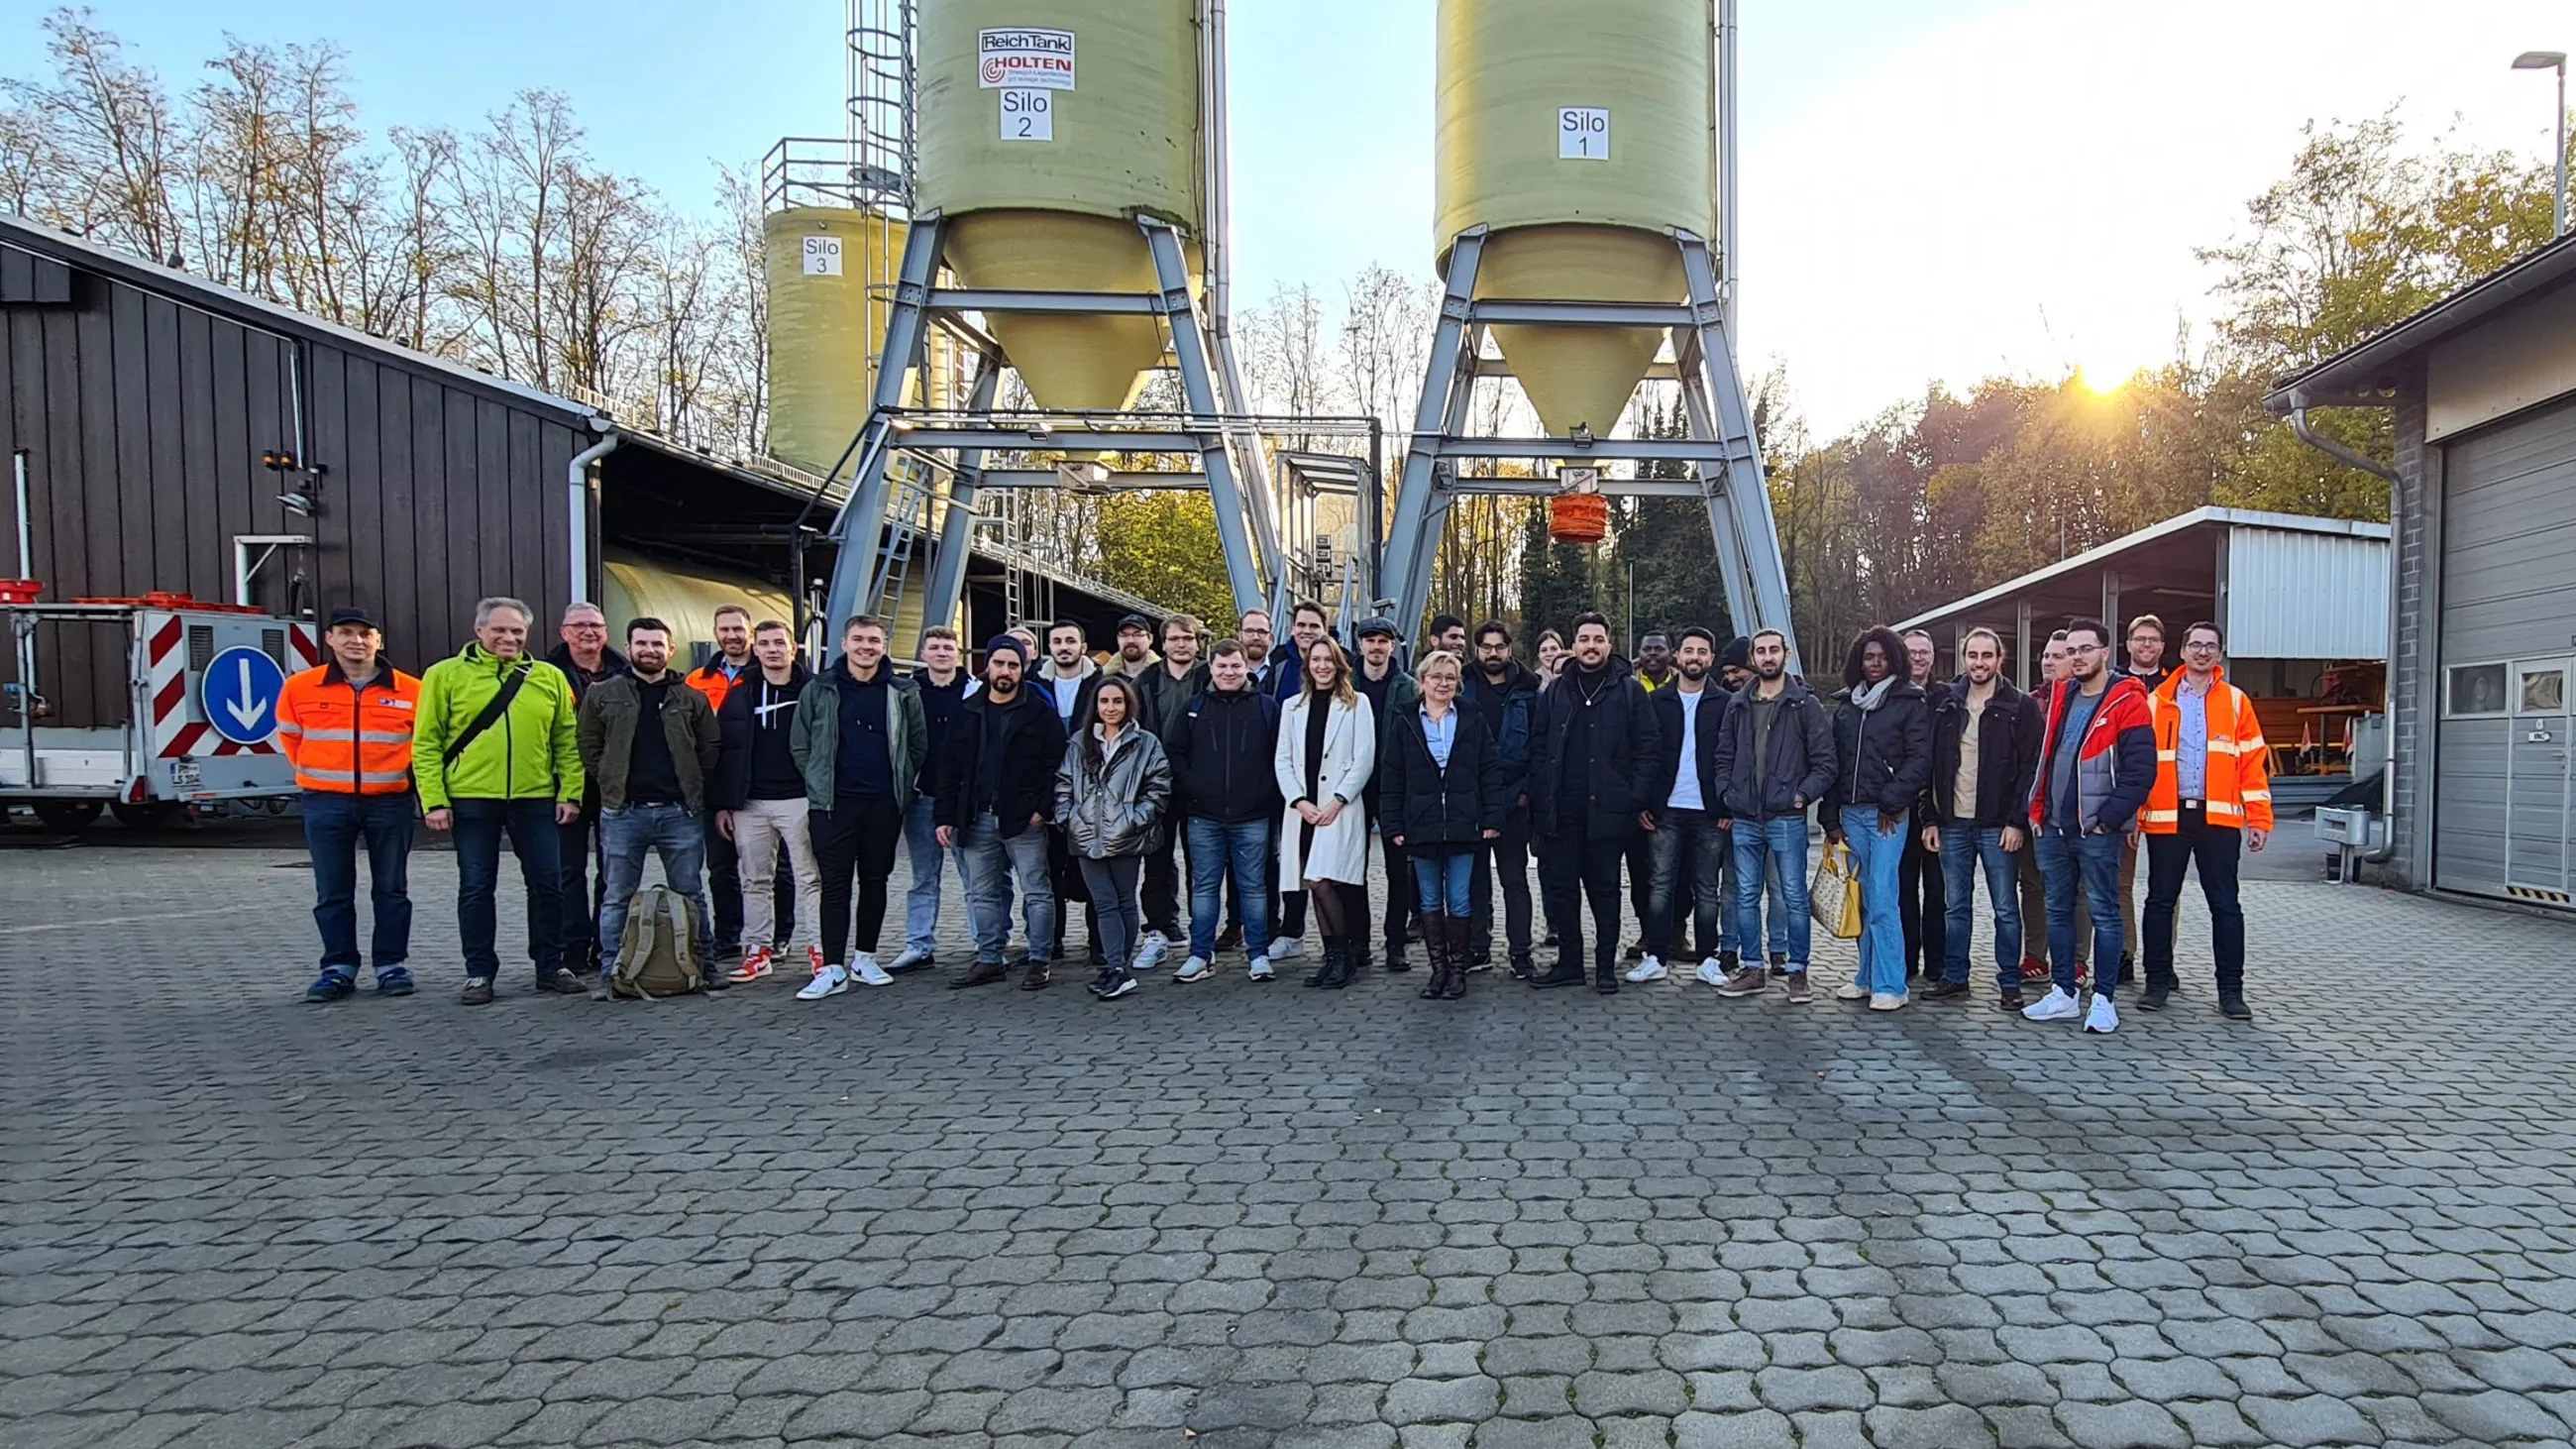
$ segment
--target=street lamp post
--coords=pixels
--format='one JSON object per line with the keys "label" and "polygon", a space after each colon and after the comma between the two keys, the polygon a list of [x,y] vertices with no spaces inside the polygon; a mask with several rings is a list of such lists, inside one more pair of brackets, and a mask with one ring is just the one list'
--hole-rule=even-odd
{"label": "street lamp post", "polygon": [[2568,165],[2566,84],[2568,55],[2561,51],[2528,51],[2517,57],[2512,68],[2519,70],[2551,69],[2555,71],[2557,80],[2557,101],[2554,113],[2556,138],[2553,237],[2565,236],[2568,224]]}

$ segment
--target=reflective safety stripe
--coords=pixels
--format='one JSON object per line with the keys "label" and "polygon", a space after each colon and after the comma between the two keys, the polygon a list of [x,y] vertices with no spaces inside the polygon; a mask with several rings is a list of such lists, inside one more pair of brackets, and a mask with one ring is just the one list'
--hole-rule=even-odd
{"label": "reflective safety stripe", "polygon": [[282,735],[292,735],[299,736],[304,733],[301,727],[291,721],[281,720],[276,723],[276,732]]}
{"label": "reflective safety stripe", "polygon": [[409,783],[410,772],[406,770],[391,772],[365,772],[360,777],[360,783],[371,785],[380,784],[400,785]]}
{"label": "reflective safety stripe", "polygon": [[2158,763],[2174,763],[2177,758],[2177,752],[2173,750],[2158,750],[2157,755]]}
{"label": "reflective safety stripe", "polygon": [[2178,820],[2178,813],[2170,811],[2160,811],[2149,810],[2140,813],[2143,821],[2150,824],[2161,823],[2171,823]]}
{"label": "reflective safety stripe", "polygon": [[2273,797],[2272,792],[2267,789],[2249,790],[2243,793],[2241,798],[2245,803],[2264,802],[2270,802]]}
{"label": "reflective safety stripe", "polygon": [[352,772],[308,768],[297,771],[299,780],[316,780],[330,783],[345,784],[356,783],[356,778]]}
{"label": "reflective safety stripe", "polygon": [[358,732],[356,739],[363,743],[395,744],[409,747],[413,742],[412,732],[404,731],[400,732],[367,730]]}

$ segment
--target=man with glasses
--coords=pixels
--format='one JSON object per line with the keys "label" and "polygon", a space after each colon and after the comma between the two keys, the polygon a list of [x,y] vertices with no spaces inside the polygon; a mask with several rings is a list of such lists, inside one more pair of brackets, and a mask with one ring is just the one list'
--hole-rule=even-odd
{"label": "man with glasses", "polygon": [[[565,967],[585,976],[597,975],[600,954],[595,921],[599,903],[594,897],[590,868],[599,802],[596,784],[587,782],[578,814],[558,828],[561,934]],[[546,660],[567,677],[575,706],[599,681],[628,674],[630,662],[608,643],[608,626],[603,611],[595,604],[577,601],[564,609],[559,626],[559,643]]]}
{"label": "man with glasses", "polygon": [[[2081,619],[2066,628],[2067,677],[2048,690],[2042,752],[2035,775],[2029,808],[2046,892],[2054,983],[2050,993],[2022,1013],[2029,1021],[2050,1022],[2083,1019],[2085,1032],[2106,1034],[2117,1030],[2112,963],[2125,947],[2116,894],[2120,851],[2155,779],[2157,761],[2149,698],[2137,680],[2111,671],[2109,630],[2097,620]],[[2093,916],[2094,997],[2089,1013],[2080,1006],[2074,971],[2075,902],[2080,895],[2088,902]]]}
{"label": "man with glasses", "polygon": [[[2152,698],[2174,672],[2165,664],[2166,632],[2160,616],[2150,613],[2136,616],[2130,624],[2124,640],[2125,658],[2117,665],[2118,671],[2138,680]],[[2121,864],[2120,893],[2127,950],[2118,964],[2117,982],[2123,986],[2130,984],[2141,937],[2136,905],[2140,847],[2134,836],[2124,851]]]}
{"label": "man with glasses", "polygon": [[2239,848],[2263,851],[2274,823],[2268,776],[2268,750],[2251,699],[2223,678],[2223,631],[2205,620],[2186,628],[2183,671],[2168,678],[2153,696],[2153,729],[2158,767],[2142,818],[2149,869],[2144,948],[2146,985],[2138,1003],[2142,1009],[2161,1010],[2178,984],[2173,959],[2176,914],[2184,872],[2195,865],[2212,921],[2215,977],[2220,1012],[2233,1021],[2252,1019],[2243,997],[2244,921],[2238,894]]}

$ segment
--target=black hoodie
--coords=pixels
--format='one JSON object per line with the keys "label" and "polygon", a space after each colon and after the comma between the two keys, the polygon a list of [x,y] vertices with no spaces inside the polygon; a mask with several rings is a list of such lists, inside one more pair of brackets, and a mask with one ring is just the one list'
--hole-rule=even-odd
{"label": "black hoodie", "polygon": [[1660,727],[1646,693],[1624,661],[1613,655],[1596,674],[1570,661],[1554,685],[1540,696],[1535,711],[1525,792],[1531,803],[1534,831],[1543,838],[1607,840],[1637,832],[1639,812],[1652,808],[1662,746]]}
{"label": "black hoodie", "polygon": [[758,667],[746,672],[726,693],[718,718],[722,747],[715,778],[714,809],[741,809],[751,800],[805,799],[806,783],[790,751],[790,732],[796,717],[799,693],[810,682],[811,674],[800,660],[793,665],[791,680],[785,685],[771,685]]}
{"label": "black hoodie", "polygon": [[1165,744],[1171,761],[1176,808],[1185,808],[1187,815],[1232,825],[1273,818],[1281,809],[1275,762],[1280,707],[1269,695],[1248,688],[1232,691],[1210,689],[1192,699],[1176,732]]}

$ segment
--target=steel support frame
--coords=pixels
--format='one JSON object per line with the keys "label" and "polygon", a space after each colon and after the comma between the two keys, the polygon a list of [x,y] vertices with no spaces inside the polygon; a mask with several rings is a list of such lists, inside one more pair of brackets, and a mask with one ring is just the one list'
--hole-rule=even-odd
{"label": "steel support frame", "polygon": [[[951,505],[925,606],[925,622],[946,622],[962,594],[974,478],[986,449],[1032,446],[1029,421],[909,428],[903,422],[903,397],[907,374],[926,365],[929,326],[942,313],[1017,311],[1160,316],[1166,326],[1188,413],[1205,431],[1119,431],[1112,418],[1045,426],[1047,443],[1098,436],[1104,446],[1198,454],[1212,499],[1232,592],[1240,609],[1262,607],[1268,597],[1260,563],[1279,563],[1277,543],[1252,489],[1236,471],[1223,418],[1243,412],[1226,397],[1211,362],[1178,227],[1150,216],[1137,218],[1142,240],[1154,261],[1157,291],[1147,295],[950,289],[935,286],[944,246],[945,219],[932,211],[913,218],[895,288],[870,414],[854,446],[858,464],[847,496],[827,535],[839,548],[825,611],[832,621],[879,607],[885,585],[877,543],[886,524],[889,466],[898,450],[945,448],[960,454],[949,492]],[[988,352],[968,413],[990,415],[1000,359]],[[957,506],[963,484],[970,510]]]}
{"label": "steel support frame", "polygon": [[[1477,226],[1455,239],[1425,383],[1397,492],[1383,563],[1402,621],[1418,623],[1428,603],[1432,566],[1450,498],[1461,493],[1534,493],[1528,481],[1460,477],[1456,461],[1468,458],[1522,458],[1580,462],[1622,460],[1689,462],[1700,476],[1681,493],[1704,498],[1731,614],[1739,631],[1773,628],[1788,636],[1793,669],[1798,659],[1785,573],[1745,391],[1727,330],[1719,273],[1706,239],[1679,227],[1669,233],[1682,255],[1689,299],[1682,305],[1474,300],[1474,287],[1487,230]],[[1476,376],[1490,370],[1480,359],[1483,329],[1494,322],[1670,327],[1691,436],[1686,440],[1469,437],[1465,426]],[[1630,480],[1605,480],[1603,492],[1672,497],[1669,481],[1650,489]]]}

